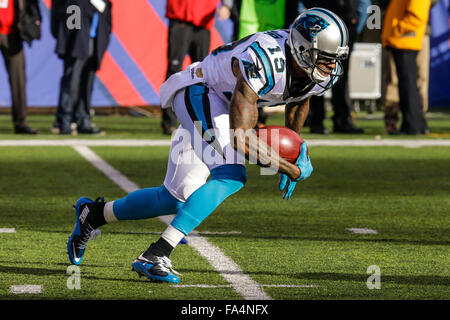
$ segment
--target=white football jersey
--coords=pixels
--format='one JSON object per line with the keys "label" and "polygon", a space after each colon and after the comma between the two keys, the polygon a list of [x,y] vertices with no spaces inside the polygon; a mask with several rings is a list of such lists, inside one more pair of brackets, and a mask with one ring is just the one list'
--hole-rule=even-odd
{"label": "white football jersey", "polygon": [[[272,106],[301,101],[312,95],[323,95],[326,90],[320,86],[311,82],[305,87],[296,87],[290,82],[291,68],[286,62],[290,55],[286,50],[286,44],[289,34],[289,29],[276,30],[257,33],[237,41],[226,44],[212,51],[201,63],[201,67],[205,83],[218,94],[221,99],[229,102],[236,84],[236,78],[232,71],[232,63],[235,58],[239,61],[240,69],[248,85],[259,97],[258,106]],[[321,84],[326,88],[329,78]]]}

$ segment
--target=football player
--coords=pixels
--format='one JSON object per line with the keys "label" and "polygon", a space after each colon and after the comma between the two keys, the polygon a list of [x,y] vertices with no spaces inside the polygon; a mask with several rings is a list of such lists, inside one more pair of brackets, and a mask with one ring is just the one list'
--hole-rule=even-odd
{"label": "football player", "polygon": [[[163,184],[159,187],[142,189],[131,193],[121,199],[104,203],[102,199],[93,200],[83,197],[76,202],[76,223],[67,245],[70,262],[74,264],[81,263],[90,234],[102,225],[118,220],[129,220],[144,219],[171,214],[177,214],[161,237],[131,263],[133,270],[152,280],[175,283],[180,281],[172,267],[169,256],[176,245],[205,219],[229,196],[240,190],[246,183],[245,157],[239,155],[257,154],[259,164],[277,164],[280,180],[279,187],[285,200],[290,198],[297,183],[309,177],[313,170],[305,142],[302,143],[300,155],[294,164],[284,160],[275,152],[264,152],[271,148],[263,142],[249,144],[248,131],[256,126],[259,106],[286,105],[286,126],[300,133],[309,109],[309,98],[314,95],[322,95],[336,83],[342,74],[341,61],[348,56],[348,33],[344,22],[332,12],[321,8],[312,8],[299,15],[290,29],[261,32],[222,46],[214,50],[201,62],[196,62],[183,71],[173,75],[162,85],[160,92],[162,108],[173,108],[181,125],[173,137],[166,176]],[[195,145],[194,141],[200,141],[201,147]]]}

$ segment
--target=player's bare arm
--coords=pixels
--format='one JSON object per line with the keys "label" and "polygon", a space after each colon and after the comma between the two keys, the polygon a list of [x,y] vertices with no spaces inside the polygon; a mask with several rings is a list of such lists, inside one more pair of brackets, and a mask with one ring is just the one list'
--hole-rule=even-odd
{"label": "player's bare arm", "polygon": [[295,103],[287,104],[285,110],[285,125],[289,128],[300,134],[303,127],[310,108],[310,97],[309,97],[303,101]]}
{"label": "player's bare arm", "polygon": [[[232,97],[230,105],[230,126],[234,131],[234,136],[233,147],[239,152],[244,154],[248,159],[250,155],[255,155],[260,166],[270,166],[274,164],[278,164],[278,171],[287,175],[294,180],[300,176],[300,172],[299,168],[283,159],[269,146],[250,131],[256,126],[258,115],[257,102],[258,96],[246,83],[239,69],[237,60],[233,62],[233,70],[237,78],[237,82]],[[254,140],[257,143],[249,143]]]}

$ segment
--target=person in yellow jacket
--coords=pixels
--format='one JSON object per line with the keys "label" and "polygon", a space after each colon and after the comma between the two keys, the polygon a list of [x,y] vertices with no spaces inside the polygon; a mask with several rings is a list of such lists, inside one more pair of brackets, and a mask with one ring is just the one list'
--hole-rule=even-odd
{"label": "person in yellow jacket", "polygon": [[382,44],[390,50],[393,56],[397,70],[400,102],[400,109],[402,113],[402,123],[400,131],[391,133],[399,133],[417,135],[430,133],[423,111],[422,100],[417,85],[417,66],[416,62],[417,56],[422,47],[423,39],[426,31],[430,8],[431,4],[431,0],[391,0],[386,12],[382,33]]}

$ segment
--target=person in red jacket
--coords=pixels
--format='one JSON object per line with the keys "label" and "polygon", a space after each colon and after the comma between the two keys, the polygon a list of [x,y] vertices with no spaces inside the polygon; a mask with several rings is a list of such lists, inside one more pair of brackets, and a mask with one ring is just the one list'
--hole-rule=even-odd
{"label": "person in red jacket", "polygon": [[[222,0],[219,8],[219,0],[168,0],[166,7],[166,16],[169,20],[168,53],[168,65],[166,79],[181,70],[184,57],[188,54],[193,62],[202,60],[209,54],[210,40],[210,31],[214,25],[214,19],[216,11],[220,20],[225,20],[229,18],[230,14],[230,10],[233,4],[233,0]],[[176,128],[177,122],[176,117],[171,109],[162,109],[162,124],[163,133],[170,135]]]}
{"label": "person in red jacket", "polygon": [[26,80],[25,57],[23,46],[25,40],[30,46],[32,41],[40,38],[40,30],[41,16],[37,0],[0,0],[0,51],[4,59],[6,69],[9,77],[9,81],[11,92],[12,107],[11,108],[15,134],[38,134],[39,131],[30,127],[26,122],[27,112],[26,89]]}

